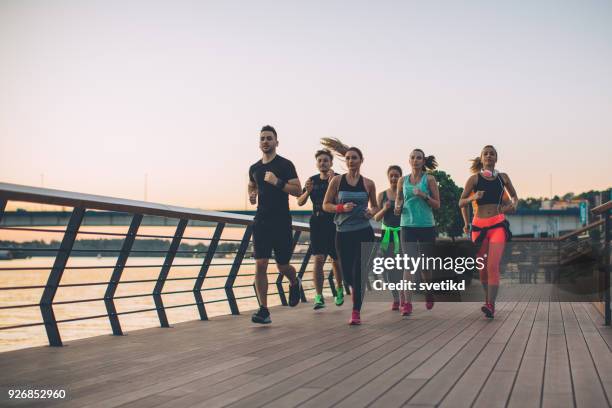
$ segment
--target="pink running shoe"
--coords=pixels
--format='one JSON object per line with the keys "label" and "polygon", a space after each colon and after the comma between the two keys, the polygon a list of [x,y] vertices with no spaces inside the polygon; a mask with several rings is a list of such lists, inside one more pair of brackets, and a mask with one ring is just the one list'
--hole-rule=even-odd
{"label": "pink running shoe", "polygon": [[353,309],[351,318],[349,322],[349,325],[359,325],[361,324],[360,317],[360,311],[354,310]]}
{"label": "pink running shoe", "polygon": [[434,296],[431,294],[426,294],[426,306],[427,310],[431,310],[434,306]]}
{"label": "pink running shoe", "polygon": [[402,316],[409,316],[412,312],[412,303],[410,302],[405,302],[401,310]]}
{"label": "pink running shoe", "polygon": [[485,303],[481,308],[481,310],[485,315],[487,318],[492,319],[494,318],[495,309],[493,304],[489,303]]}
{"label": "pink running shoe", "polygon": [[392,304],[391,309],[392,311],[396,311],[399,310],[400,306],[400,303],[398,301],[394,301]]}

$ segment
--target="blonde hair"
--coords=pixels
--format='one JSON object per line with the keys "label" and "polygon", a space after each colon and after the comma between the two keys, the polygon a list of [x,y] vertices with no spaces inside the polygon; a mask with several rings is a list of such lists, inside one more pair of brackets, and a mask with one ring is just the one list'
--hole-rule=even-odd
{"label": "blonde hair", "polygon": [[342,142],[336,138],[330,138],[324,137],[326,138],[321,138],[321,144],[326,148],[336,153],[337,156],[344,158],[347,152],[354,151],[358,154],[361,159],[363,159],[363,155],[360,149],[356,147],[350,147]]}
{"label": "blonde hair", "polygon": [[480,172],[482,170],[483,166],[482,159],[481,160],[483,149],[489,148],[493,149],[497,157],[497,152],[494,146],[490,145],[485,145],[487,146],[484,146],[481,152],[481,155],[471,160],[472,163],[470,167],[471,172],[475,174]]}

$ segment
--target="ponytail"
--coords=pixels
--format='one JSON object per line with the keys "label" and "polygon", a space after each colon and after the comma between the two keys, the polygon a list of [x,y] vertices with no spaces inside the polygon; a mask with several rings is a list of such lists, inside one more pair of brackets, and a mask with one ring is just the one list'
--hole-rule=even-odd
{"label": "ponytail", "polygon": [[436,169],[438,166],[435,156],[431,155],[425,157],[424,164],[424,169],[428,171],[432,171]]}
{"label": "ponytail", "polygon": [[471,163],[470,169],[473,174],[477,174],[478,173],[482,170],[483,166],[482,161],[480,156],[471,160],[472,164]]}
{"label": "ponytail", "polygon": [[338,157],[344,158],[348,151],[355,151],[361,159],[363,159],[363,155],[360,149],[356,147],[350,147],[346,145],[336,138],[329,138],[321,138],[321,143],[325,148],[335,152]]}
{"label": "ponytail", "polygon": [[426,156],[423,150],[418,148],[413,150],[422,153],[424,159],[423,170],[426,171],[431,171],[435,170],[438,166],[438,164],[435,158],[436,157],[432,155]]}

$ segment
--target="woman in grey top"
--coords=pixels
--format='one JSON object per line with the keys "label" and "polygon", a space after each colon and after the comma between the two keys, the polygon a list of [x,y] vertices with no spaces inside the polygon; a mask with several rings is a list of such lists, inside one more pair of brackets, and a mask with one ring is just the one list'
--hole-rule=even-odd
{"label": "woman in grey top", "polygon": [[374,234],[369,219],[378,212],[375,183],[371,180],[360,175],[360,168],[363,161],[363,154],[359,148],[346,146],[337,139],[324,138],[321,143],[344,159],[349,172],[336,176],[331,180],[324,199],[323,208],[326,212],[335,213],[334,221],[336,225],[336,247],[343,272],[345,284],[350,286],[353,303],[353,310],[349,324],[354,325],[360,324],[360,314],[363,298],[363,289],[367,272],[361,254],[361,243],[374,241]]}

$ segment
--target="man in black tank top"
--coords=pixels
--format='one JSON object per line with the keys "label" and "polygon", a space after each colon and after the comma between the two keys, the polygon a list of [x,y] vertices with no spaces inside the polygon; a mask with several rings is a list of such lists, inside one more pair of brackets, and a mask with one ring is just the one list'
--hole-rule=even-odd
{"label": "man in black tank top", "polygon": [[267,308],[267,296],[268,290],[267,267],[273,251],[279,272],[286,276],[290,282],[289,305],[293,307],[299,303],[301,294],[300,283],[295,270],[289,263],[292,253],[292,222],[289,210],[288,198],[289,194],[296,196],[301,193],[301,186],[294,166],[292,162],[276,154],[276,148],[278,144],[277,134],[274,128],[270,126],[264,126],[260,133],[260,149],[263,154],[262,159],[252,165],[249,170],[249,179],[248,190],[251,204],[258,204],[253,226],[254,257],[256,261],[255,285],[261,307],[252,317],[253,323],[271,323],[270,314]]}
{"label": "man in black tank top", "polygon": [[328,254],[332,259],[332,265],[336,282],[335,305],[340,306],[344,303],[344,294],[341,271],[335,247],[335,225],[333,221],[334,214],[326,212],[322,208],[325,195],[331,178],[336,174],[331,168],[333,161],[333,155],[327,150],[318,150],[315,155],[319,173],[309,178],[301,195],[298,199],[298,205],[302,206],[307,202],[309,197],[312,202],[313,212],[310,221],[310,240],[311,252],[314,256],[315,263],[313,273],[313,277],[316,293],[314,301],[314,310],[325,307],[323,292],[324,273],[323,269],[325,261]]}

